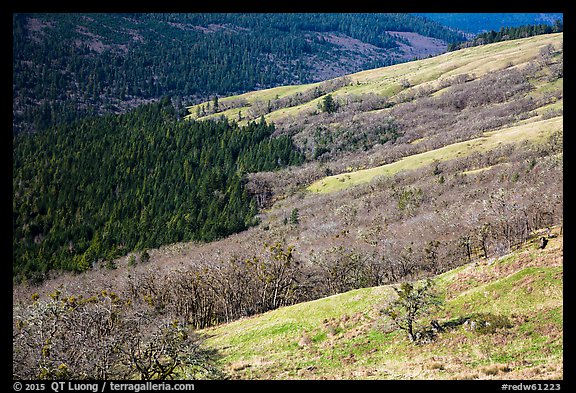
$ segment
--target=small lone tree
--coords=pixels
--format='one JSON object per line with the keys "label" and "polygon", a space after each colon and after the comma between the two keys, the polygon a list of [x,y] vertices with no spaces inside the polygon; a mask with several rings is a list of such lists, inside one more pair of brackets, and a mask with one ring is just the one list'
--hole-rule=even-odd
{"label": "small lone tree", "polygon": [[393,287],[396,292],[398,297],[387,305],[382,311],[383,314],[391,318],[395,325],[406,332],[410,341],[415,342],[418,336],[415,327],[416,320],[420,317],[430,312],[433,308],[441,306],[442,301],[439,295],[434,288],[434,283],[430,278],[420,283],[414,283],[405,282],[401,284],[399,288]]}
{"label": "small lone tree", "polygon": [[294,208],[291,213],[290,218],[290,223],[294,225],[300,224],[299,223],[299,210],[296,208]]}
{"label": "small lone tree", "polygon": [[333,98],[331,94],[327,94],[322,100],[319,104],[319,106],[322,112],[329,113],[333,113],[337,111],[338,107],[337,103],[336,102]]}

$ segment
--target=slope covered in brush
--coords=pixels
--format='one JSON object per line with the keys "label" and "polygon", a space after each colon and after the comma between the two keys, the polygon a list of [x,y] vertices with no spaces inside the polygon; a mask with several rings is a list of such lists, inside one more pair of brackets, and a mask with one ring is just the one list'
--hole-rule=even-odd
{"label": "slope covered in brush", "polygon": [[[141,209],[138,228],[127,228],[134,238],[169,234],[175,229],[195,229],[172,198],[184,184],[187,198],[196,192],[189,183],[176,181],[196,174],[194,147],[182,158],[170,150],[193,137],[195,126],[206,131],[202,136],[217,143],[213,147],[214,158],[231,155],[240,159],[227,165],[233,180],[242,174],[243,165],[260,170],[252,144],[238,151],[227,151],[225,135],[238,142],[249,135],[264,137],[259,147],[280,147],[280,153],[305,153],[308,162],[295,166],[246,174],[238,184],[255,198],[249,201],[257,216],[250,228],[208,243],[183,241],[114,259],[80,274],[61,274],[37,286],[19,285],[12,291],[15,316],[13,348],[22,370],[35,374],[46,359],[37,355],[50,350],[50,367],[58,373],[63,355],[70,356],[70,376],[95,369],[88,362],[74,365],[79,341],[95,355],[90,360],[106,360],[117,337],[148,338],[146,325],[125,326],[127,320],[106,312],[90,315],[101,323],[106,346],[92,336],[59,334],[59,341],[49,344],[26,332],[46,330],[51,324],[22,324],[30,312],[54,303],[54,291],[69,292],[65,303],[96,297],[103,301],[80,310],[88,312],[113,303],[127,313],[154,322],[179,320],[172,328],[203,329],[213,335],[211,344],[225,356],[220,365],[235,378],[482,378],[487,377],[529,379],[561,377],[561,230],[563,221],[563,35],[559,34],[503,42],[454,52],[447,55],[366,72],[312,86],[285,86],[278,90],[258,91],[242,98],[260,97],[261,106],[239,101],[239,105],[263,109],[255,123],[230,102],[239,97],[217,99],[219,109],[231,110],[236,119],[219,119],[222,113],[201,113],[201,120],[157,122],[152,135],[139,129],[157,108],[165,114],[171,107],[147,106],[144,111],[106,119],[120,122],[130,120],[135,130],[121,128],[142,151],[143,160],[110,162],[101,158],[105,168],[118,167],[122,176],[136,170],[170,197],[162,200],[144,192],[144,185],[137,182],[135,203],[148,195],[161,215]],[[387,299],[393,285],[435,276],[448,304],[434,316],[445,328],[435,345],[411,346],[400,332],[378,327],[376,304]],[[21,172],[30,181],[12,184],[22,203],[15,205],[37,224],[21,227],[28,248],[42,251],[50,244],[37,232],[44,228],[42,192],[59,193],[61,184],[50,182],[62,175],[56,148],[43,157],[42,167]],[[239,189],[231,186],[204,195],[219,217],[237,210],[217,208]],[[466,331],[465,322],[496,322],[496,332]],[[109,241],[113,221],[107,222],[97,239]],[[548,237],[549,245],[542,251],[534,242],[535,236]],[[72,154],[64,164],[75,165],[83,156]],[[125,146],[114,139],[106,139],[113,150]],[[311,191],[308,187],[319,179],[327,184]],[[176,182],[163,189],[164,174]],[[211,160],[198,162],[218,173]],[[153,146],[163,147],[162,154],[155,156]],[[284,164],[273,155],[272,166]],[[123,194],[111,186],[110,195]],[[431,321],[424,319],[417,321],[427,327]],[[70,211],[73,220],[83,216]],[[261,120],[275,121],[274,128]],[[178,375],[189,375],[182,366]],[[58,147],[74,141],[63,139]],[[299,149],[290,148],[290,138]]]}
{"label": "slope covered in brush", "polygon": [[[297,145],[309,158],[335,167],[336,159],[350,152],[364,152],[363,156],[372,156],[371,161],[380,160],[383,152],[392,150],[400,144],[404,149],[419,150],[479,136],[483,132],[511,124],[535,110],[557,102],[562,88],[562,46],[563,34],[559,33],[538,36],[465,49],[418,61],[360,72],[320,83],[279,87],[219,99],[217,109],[209,101],[189,107],[189,118],[204,120],[224,116],[242,124],[263,116],[267,121],[275,124],[279,134],[286,133],[293,135]],[[412,147],[405,144],[425,138],[427,143]],[[359,161],[357,155],[345,158],[347,162]],[[331,101],[330,110],[326,110],[326,100]]]}
{"label": "slope covered in brush", "polygon": [[540,250],[536,240],[509,254],[488,260],[480,260],[449,271],[434,278],[445,301],[444,308],[418,320],[418,329],[431,329],[430,320],[436,320],[444,329],[432,341],[418,345],[409,342],[403,332],[396,329],[380,312],[395,295],[391,285],[360,289],[284,308],[203,331],[209,338],[207,343],[222,352],[221,364],[232,378],[249,379],[563,379],[563,279],[562,256],[563,238],[555,229],[546,249]]}

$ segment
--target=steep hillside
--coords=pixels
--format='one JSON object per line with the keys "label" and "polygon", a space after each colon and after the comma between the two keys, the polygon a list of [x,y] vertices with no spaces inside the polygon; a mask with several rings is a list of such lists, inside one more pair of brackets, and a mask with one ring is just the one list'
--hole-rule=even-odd
{"label": "steep hillside", "polygon": [[[298,146],[311,158],[322,162],[333,161],[347,152],[362,151],[368,156],[384,149],[379,145],[390,145],[400,137],[399,142],[412,142],[424,137],[437,146],[440,138],[450,139],[450,135],[461,134],[457,138],[464,140],[504,125],[513,125],[520,112],[530,112],[550,104],[559,97],[551,98],[552,92],[561,92],[562,44],[562,33],[537,36],[465,49],[418,61],[365,71],[320,83],[279,87],[218,99],[218,110],[210,109],[210,101],[189,107],[189,118],[204,120],[224,116],[241,124],[263,117],[266,121],[275,123],[278,132],[293,135]],[[551,82],[558,83],[544,94],[538,87]],[[324,100],[331,100],[333,108],[326,110]],[[516,84],[515,91],[504,92]]]}
{"label": "steep hillside", "polygon": [[[402,92],[406,94],[431,85],[436,91],[448,87],[446,83],[453,77],[463,74],[469,74],[479,78],[489,73],[515,66],[519,67],[526,64],[538,55],[539,51],[548,44],[559,44],[562,40],[562,33],[538,36],[466,49],[412,62],[368,70],[346,75],[346,79],[339,79],[318,83],[278,87],[264,90],[249,92],[241,95],[219,98],[220,111],[203,116],[197,116],[198,107],[208,106],[209,101],[188,107],[189,117],[197,119],[207,119],[224,115],[237,121],[238,110],[242,111],[244,122],[258,117],[263,114],[267,120],[283,123],[289,118],[312,115],[305,109],[315,109],[320,98],[331,92],[334,98],[351,96],[368,92],[383,95],[392,100]],[[253,118],[248,115],[250,109],[269,101],[271,105],[269,113],[258,113]],[[280,108],[273,107],[281,104],[280,99],[293,98],[293,104]],[[311,91],[318,87],[315,97],[311,97]],[[308,92],[310,96],[303,95]],[[439,85],[444,81],[444,86]]]}
{"label": "steep hillside", "polygon": [[[294,246],[297,257],[311,265],[336,272],[347,268],[338,261],[350,258],[362,274],[333,286],[329,292],[392,281],[416,274],[423,269],[425,243],[438,240],[445,259],[432,269],[445,269],[461,262],[463,236],[471,249],[482,247],[499,254],[525,238],[529,230],[561,221],[562,213],[563,109],[562,34],[553,34],[471,48],[433,58],[367,71],[315,85],[332,89],[335,100],[350,96],[349,91],[360,91],[387,107],[375,110],[371,104],[343,105],[334,114],[307,112],[301,108],[311,102],[284,109],[299,114],[291,117],[280,108],[265,115],[270,120],[277,116],[277,133],[290,132],[282,126],[298,119],[304,127],[296,127],[294,139],[302,144],[309,132],[316,141],[310,152],[314,158],[304,165],[279,171],[247,174],[232,170],[235,178],[255,199],[246,209],[259,212],[255,227],[211,244],[177,243],[149,251],[153,263],[163,265],[168,272],[173,266],[222,263],[235,258],[250,258],[275,241]],[[133,179],[122,188],[112,186],[108,204],[116,214],[132,220],[119,231],[108,215],[100,219],[105,225],[89,220],[97,236],[83,238],[81,246],[71,241],[71,233],[56,233],[60,254],[70,259],[75,251],[90,253],[88,264],[97,267],[103,255],[110,266],[121,268],[106,285],[122,285],[122,271],[130,267],[129,254],[113,263],[109,258],[160,245],[165,238],[169,244],[199,228],[214,231],[215,226],[202,220],[195,223],[188,204],[178,204],[179,210],[161,208],[158,197],[127,198],[125,205],[154,203],[167,219],[161,221],[142,212],[125,215],[126,206],[114,203],[121,191],[136,189],[139,196],[146,187]],[[63,173],[53,152],[47,152],[41,170],[14,169],[15,200],[28,201],[15,204],[15,228],[27,242],[15,238],[15,250],[21,250],[25,242],[35,253],[25,252],[27,271],[37,271],[39,266],[62,266],[62,259],[45,251],[55,243],[46,243],[48,233],[62,223],[51,225],[46,214],[60,211],[74,215],[69,221],[82,222],[82,206],[56,209],[41,190],[48,188],[73,207],[79,194],[53,180]],[[314,90],[312,85],[299,85],[252,92],[242,96],[248,104],[295,96],[298,91]],[[148,172],[149,168],[127,168],[147,160],[125,161],[126,149],[119,149],[119,164],[110,165],[122,183],[129,174]],[[346,138],[338,141],[338,135],[354,137],[374,127],[376,139],[365,141],[366,148],[351,146]],[[182,163],[172,162],[171,174],[180,188],[189,184],[178,180],[179,169],[200,158],[185,152]],[[142,143],[157,141],[172,143],[157,118],[153,105],[141,113],[154,113],[154,126],[162,131]],[[113,122],[137,122],[139,111],[129,116],[106,119]],[[34,164],[33,147],[21,159]],[[410,258],[409,266],[395,259],[398,253]],[[67,164],[89,155],[74,152]],[[222,195],[213,190],[200,190],[201,195]],[[219,99],[221,107],[238,97]],[[192,212],[199,218],[207,213],[200,209]],[[511,204],[500,209],[494,201]],[[213,209],[216,216],[231,212]],[[36,187],[40,192],[28,192],[25,187]],[[368,272],[383,262],[387,267]],[[250,155],[242,166],[255,161]],[[31,178],[20,182],[19,173]],[[40,183],[34,177],[45,172]],[[282,164],[277,158],[272,168]],[[504,224],[502,214],[511,222]],[[505,225],[516,227],[512,233]],[[66,276],[62,280],[79,280]],[[324,153],[316,154],[323,145]],[[178,130],[187,128],[179,123]]]}
{"label": "steep hillside", "polygon": [[545,143],[553,133],[563,130],[563,120],[562,116],[544,120],[537,116],[522,124],[484,133],[482,136],[421,153],[410,155],[392,163],[368,169],[364,169],[326,177],[311,184],[307,189],[313,192],[325,193],[345,189],[352,186],[369,182],[379,176],[390,176],[404,170],[412,170],[438,163],[468,156],[474,153],[489,151],[505,144],[512,144],[522,142]]}
{"label": "steep hillside", "polygon": [[112,268],[113,260],[128,253],[179,241],[210,241],[241,231],[254,224],[257,208],[254,199],[246,192],[244,172],[256,172],[300,163],[302,159],[287,136],[269,139],[274,130],[272,126],[260,123],[241,128],[227,122],[190,122],[176,120],[170,99],[143,106],[124,114],[91,118],[30,135],[18,135],[13,140],[13,274],[15,278],[40,279],[53,270],[83,271],[105,259]]}
{"label": "steep hillside", "polygon": [[410,14],[318,14],[272,13],[226,14],[212,13],[200,14],[140,13],[124,14],[39,13],[13,15],[14,132],[31,131],[91,114],[122,112],[135,106],[169,95],[186,104],[215,95],[223,95],[286,84],[314,82],[373,67],[387,65],[445,51],[447,43],[461,40],[463,36],[435,22]]}
{"label": "steep hillside", "polygon": [[[563,378],[562,353],[563,102],[563,34],[552,34],[464,49],[433,58],[368,71],[313,84],[284,86],[226,98],[218,97],[190,109],[195,121],[175,120],[169,99],[123,114],[76,122],[52,137],[41,133],[28,141],[42,141],[40,150],[25,142],[14,170],[14,226],[21,232],[13,240],[29,271],[38,271],[45,261],[62,262],[58,255],[80,263],[80,273],[52,273],[41,285],[27,279],[13,288],[14,375],[34,378],[48,370],[57,376],[66,357],[68,376],[94,377],[94,369],[118,377],[138,375],[134,357],[121,357],[114,342],[134,345],[123,354],[143,354],[138,346],[161,337],[162,325],[172,331],[201,329],[212,337],[206,342],[223,355],[219,364],[234,378],[380,378],[384,379],[501,378],[535,379]],[[377,317],[380,304],[394,292],[390,286],[435,276],[448,303],[434,316],[446,329],[432,343],[415,346]],[[186,241],[196,237],[177,237],[197,229],[209,232],[233,223],[251,227],[208,243]],[[54,319],[43,311],[55,305],[65,314],[69,303],[82,305],[72,319]],[[503,327],[485,334],[467,330],[479,316]],[[91,193],[95,171],[110,170],[116,177],[102,176],[100,193]],[[59,324],[58,341],[47,343],[41,339],[53,322]],[[95,132],[114,129],[125,133],[88,143]],[[64,181],[74,167],[84,170],[77,173],[79,188]],[[534,240],[548,235],[549,245],[541,251]],[[94,368],[94,362],[107,365],[111,355],[117,367]],[[83,330],[87,314],[98,322]],[[90,353],[90,359],[77,356],[79,346]],[[69,240],[77,235],[87,235],[80,244]],[[99,223],[90,219],[91,210],[101,215]],[[86,137],[74,139],[75,125]],[[58,231],[73,222],[78,230]],[[49,241],[43,236],[52,229],[56,236]],[[89,200],[83,211],[73,204]],[[59,254],[48,252],[58,240]],[[190,371],[180,363],[181,378]],[[108,311],[113,305],[124,318]],[[81,232],[93,224],[94,234]],[[240,217],[239,204],[248,210]],[[217,177],[220,188],[212,188]]]}
{"label": "steep hillside", "polygon": [[[414,169],[438,161],[444,161],[489,151],[508,143],[525,141],[538,142],[545,136],[562,129],[563,87],[563,33],[496,43],[457,51],[432,58],[358,73],[320,83],[279,87],[220,99],[218,113],[205,113],[206,103],[190,107],[188,118],[211,119],[223,116],[243,124],[260,117],[275,124],[278,134],[288,133],[312,163],[303,170],[291,170],[284,176],[267,177],[269,187],[279,194],[284,194],[287,186],[292,189],[307,185],[309,190],[320,191],[346,188],[350,185],[369,181],[382,174],[393,174],[402,169]],[[328,99],[334,109],[325,110]]]}
{"label": "steep hillside", "polygon": [[[429,325],[433,318],[447,328],[434,341],[420,345],[410,343],[403,332],[394,329],[379,312],[395,294],[390,285],[356,290],[284,308],[201,331],[209,337],[208,344],[222,351],[221,363],[232,378],[251,379],[563,379],[563,374],[563,236],[551,238],[545,250],[537,249],[537,242],[532,242],[518,250],[501,257],[475,261],[440,275],[435,280],[445,299],[444,309],[418,321],[421,326]],[[474,331],[464,321],[476,314],[490,314],[508,322],[486,332]]]}

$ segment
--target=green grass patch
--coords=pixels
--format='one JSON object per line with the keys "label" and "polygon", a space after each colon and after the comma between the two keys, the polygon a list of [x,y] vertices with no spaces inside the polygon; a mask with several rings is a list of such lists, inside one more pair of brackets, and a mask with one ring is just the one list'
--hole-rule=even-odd
{"label": "green grass patch", "polygon": [[[527,379],[541,377],[545,369],[554,379],[561,375],[563,351],[563,310],[562,301],[563,267],[552,264],[556,253],[561,253],[561,236],[551,240],[551,247],[544,252],[533,250],[530,244],[497,260],[466,264],[436,277],[439,291],[449,292],[445,306],[434,314],[417,322],[419,326],[427,326],[433,317],[443,324],[452,321],[452,327],[439,334],[433,343],[415,345],[408,341],[404,332],[385,326],[379,312],[385,301],[395,294],[390,286],[361,289],[283,308],[204,330],[209,337],[207,344],[219,350],[223,356],[220,362],[232,378],[251,379],[419,379],[470,378]],[[465,319],[491,322],[480,329],[465,328]],[[485,279],[474,280],[474,274]],[[470,281],[461,287],[462,280]]]}
{"label": "green grass patch", "polygon": [[[484,285],[478,285],[467,291],[462,293],[455,299],[451,301],[449,311],[454,315],[469,313],[473,309],[480,307],[487,312],[512,314],[513,313],[523,313],[526,309],[538,304],[540,308],[562,300],[561,281],[558,277],[563,267],[530,267],[519,271],[514,274]],[[497,295],[498,301],[493,301]]]}

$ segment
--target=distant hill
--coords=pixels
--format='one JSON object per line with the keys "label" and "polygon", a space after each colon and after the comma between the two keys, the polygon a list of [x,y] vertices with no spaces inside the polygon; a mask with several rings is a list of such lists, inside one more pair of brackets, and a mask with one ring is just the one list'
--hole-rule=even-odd
{"label": "distant hill", "polygon": [[554,24],[555,20],[563,21],[563,13],[415,13],[414,15],[422,16],[447,26],[467,33],[476,34],[491,30],[497,31],[503,27],[514,27],[523,25],[538,24]]}
{"label": "distant hill", "polygon": [[63,123],[89,114],[116,113],[167,95],[187,104],[216,95],[225,95],[287,84],[315,82],[366,69],[383,66],[445,52],[447,43],[463,40],[463,36],[434,21],[410,14],[297,14],[293,13],[247,14],[144,14],[104,14],[53,13],[49,14],[13,14],[13,97],[14,131],[35,131],[56,123]]}

